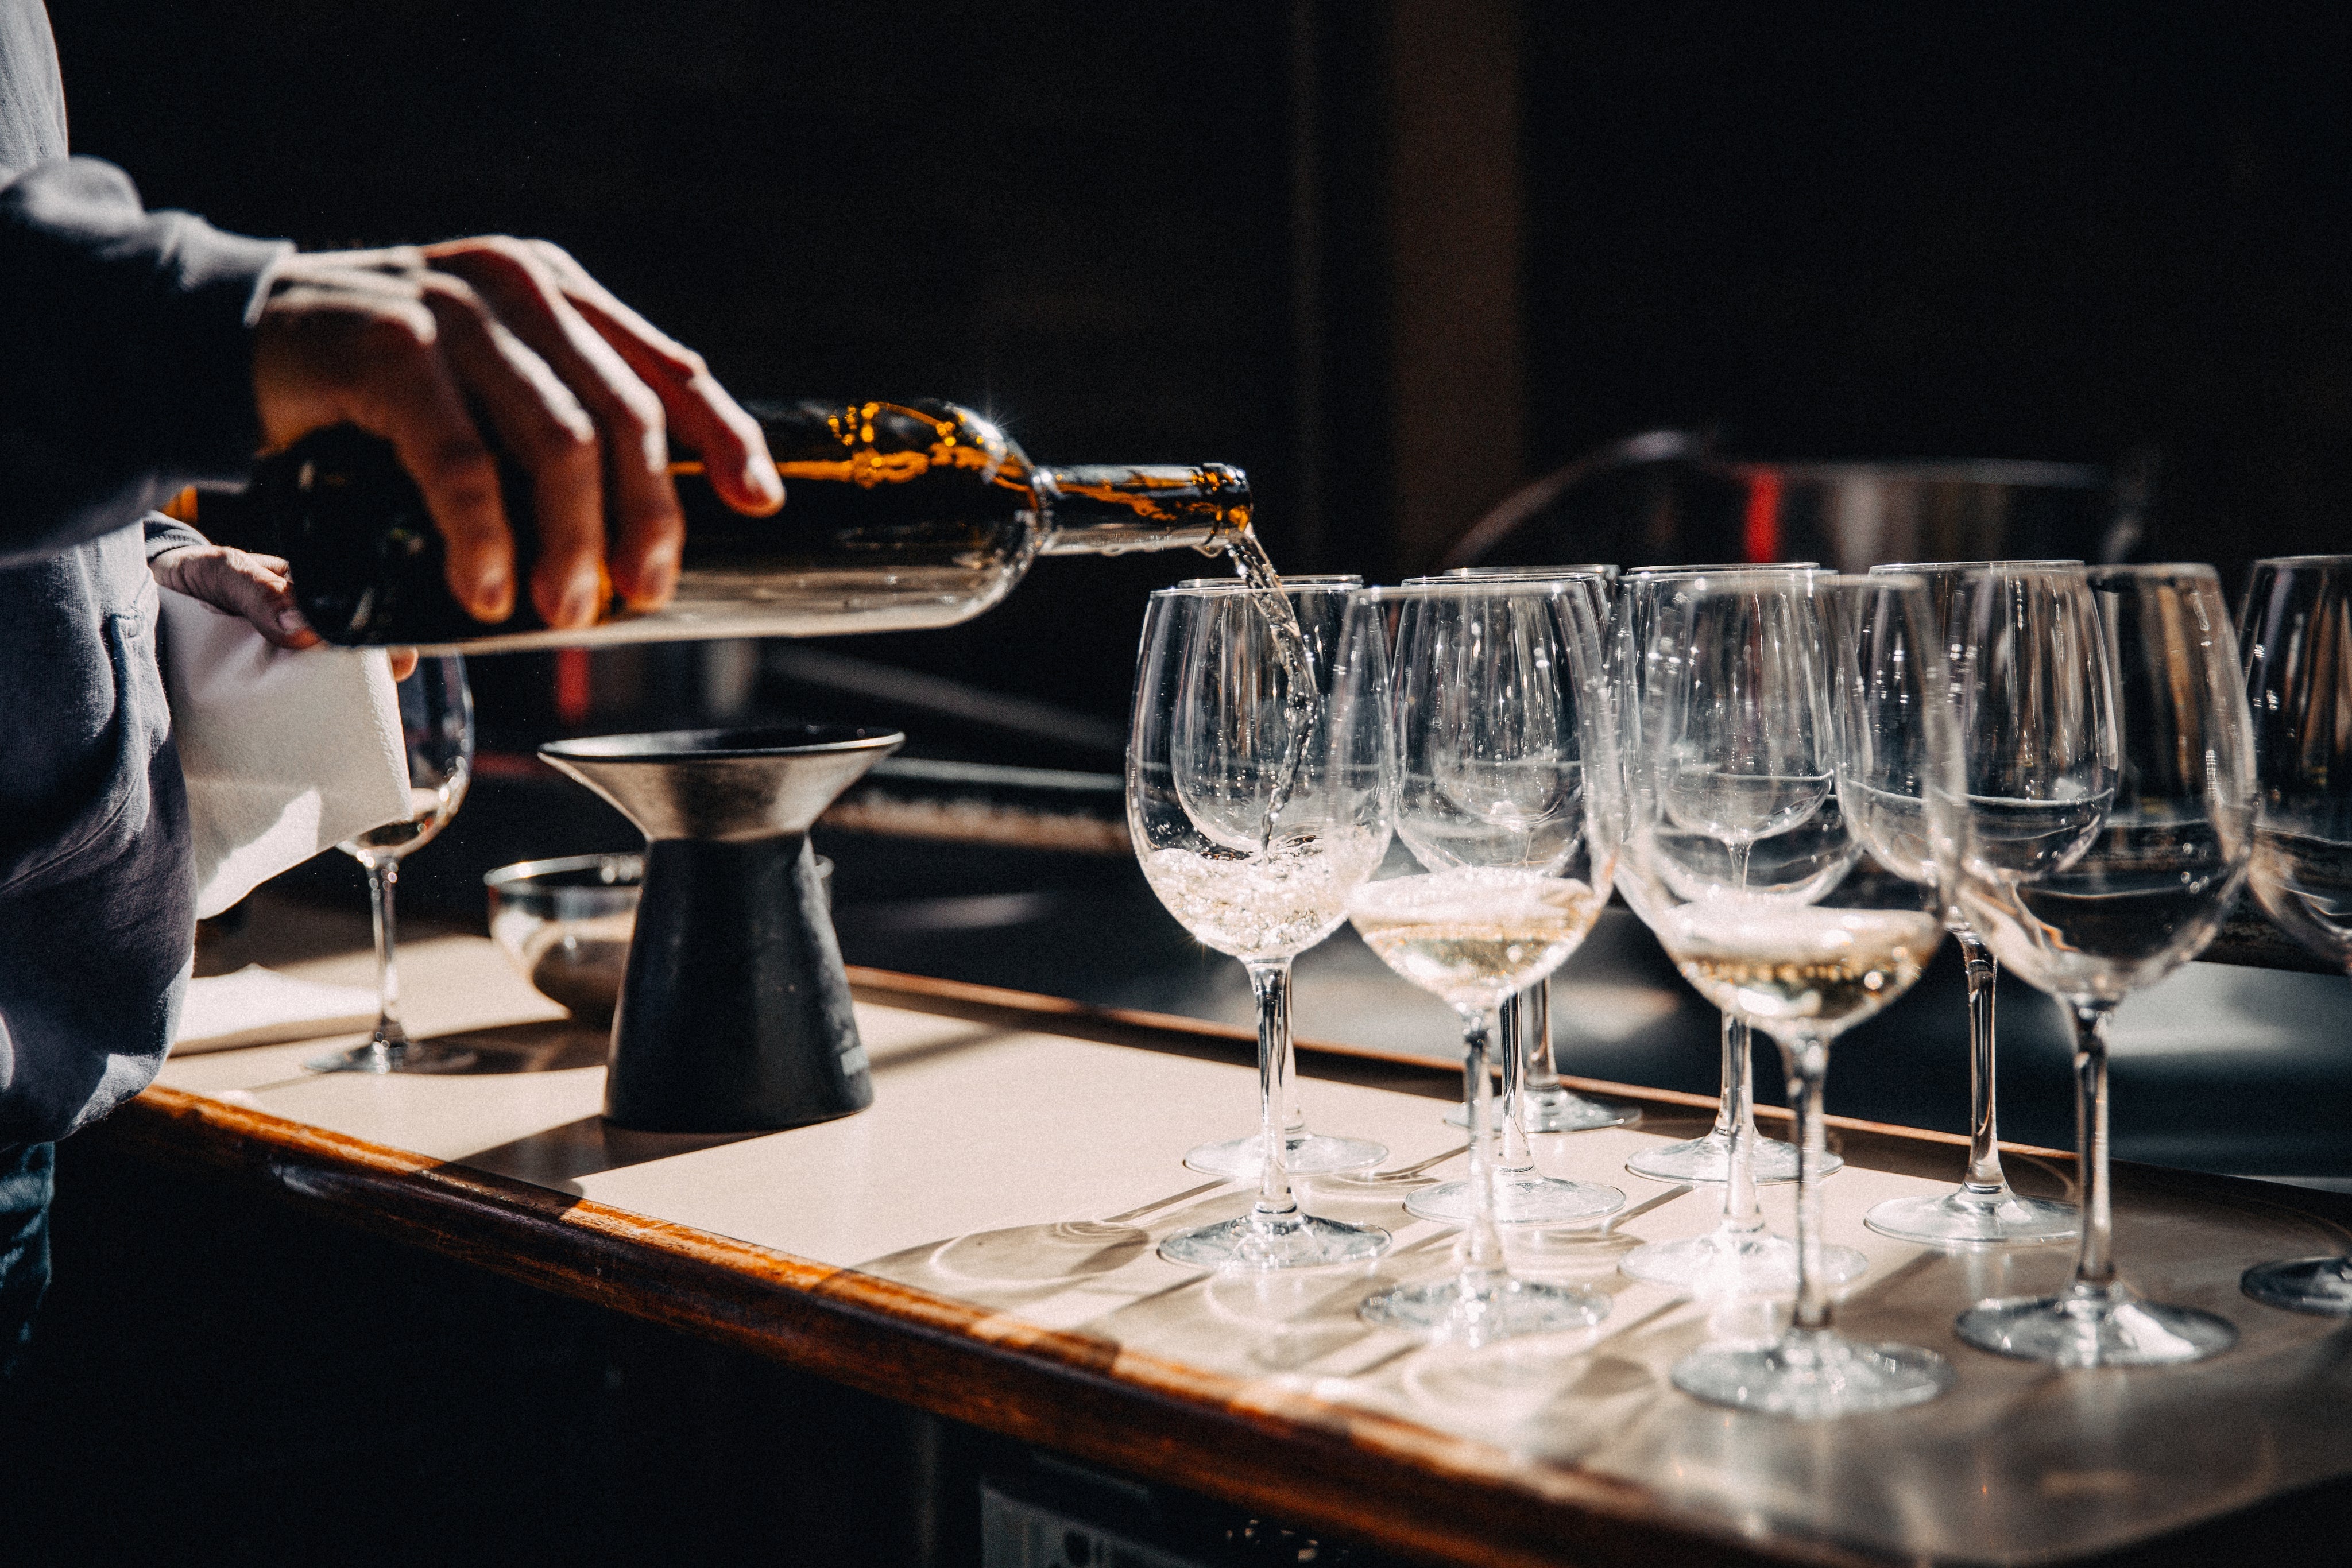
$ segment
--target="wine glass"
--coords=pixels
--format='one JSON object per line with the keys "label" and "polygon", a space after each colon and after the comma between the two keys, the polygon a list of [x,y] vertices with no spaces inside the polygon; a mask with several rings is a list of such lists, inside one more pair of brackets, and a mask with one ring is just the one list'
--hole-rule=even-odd
{"label": "wine glass", "polygon": [[[1576,1093],[1560,1082],[1550,1027],[1550,981],[1547,979],[1507,1000],[1501,1012],[1502,1116],[1507,1129],[1499,1176],[1497,1221],[1504,1224],[1519,1223],[1510,1198],[1517,1174],[1532,1168],[1532,1155],[1525,1138],[1537,1134],[1577,1132],[1632,1124],[1640,1120],[1640,1108],[1630,1103],[1597,1101]],[[1607,625],[1610,586],[1620,573],[1614,565],[1589,564],[1570,566],[1509,568],[1451,568],[1441,577],[1407,578],[1404,587],[1453,580],[1573,581],[1591,599],[1597,625]],[[1423,1218],[1458,1222],[1466,1218],[1466,1204],[1439,1211],[1412,1210]],[[1455,1106],[1445,1114],[1449,1125],[1466,1125],[1466,1107]],[[1440,1204],[1435,1188],[1420,1196],[1423,1204]]]}
{"label": "wine glass", "polygon": [[1159,1249],[1171,1261],[1194,1266],[1271,1269],[1367,1260],[1387,1249],[1388,1232],[1304,1214],[1291,1189],[1286,1151],[1291,959],[1338,928],[1349,893],[1378,866],[1390,839],[1382,801],[1387,695],[1384,648],[1373,610],[1355,607],[1345,586],[1294,587],[1265,593],[1240,583],[1162,590],[1151,595],[1144,626],[1127,766],[1129,827],[1145,876],[1162,904],[1198,940],[1244,963],[1258,1008],[1261,1151],[1256,1203],[1244,1217],[1172,1234]]}
{"label": "wine glass", "polygon": [[[1387,1146],[1373,1141],[1309,1132],[1297,1092],[1296,1052],[1286,1026],[1283,1032],[1285,1058],[1278,1073],[1284,1094],[1286,1168],[1291,1176],[1337,1174],[1370,1169],[1387,1156]],[[1186,1152],[1183,1162],[1188,1168],[1236,1180],[1255,1181],[1259,1176],[1264,1147],[1262,1137],[1255,1133],[1202,1144]],[[1285,575],[1285,588],[1350,590],[1362,586],[1360,574]],[[1188,578],[1178,584],[1180,588],[1223,590],[1235,586],[1234,577]]]}
{"label": "wine glass", "polygon": [[348,1051],[312,1060],[305,1065],[315,1071],[447,1072],[471,1067],[478,1053],[462,1046],[410,1039],[400,1019],[395,950],[395,896],[399,862],[436,837],[462,804],[470,779],[474,736],[471,697],[461,656],[421,656],[412,673],[394,685],[408,776],[411,815],[342,841],[337,847],[357,860],[366,873],[370,892],[380,998],[379,1016],[369,1040]]}
{"label": "wine glass", "polygon": [[2217,576],[2208,566],[2147,565],[2074,571],[1994,567],[1972,586],[1974,659],[1963,680],[1963,721],[1979,763],[1969,782],[1972,831],[1960,890],[1968,918],[2010,970],[2063,1003],[2074,1017],[2082,1223],[2074,1280],[2057,1296],[1983,1301],[1958,1318],[1959,1337],[1980,1349],[2069,1366],[2153,1364],[2199,1359],[2234,1343],[2235,1328],[2212,1313],[2143,1301],[2117,1277],[2111,1238],[2106,1020],[2125,995],[2159,981],[2205,948],[2235,903],[2252,854],[2254,776],[2245,689]]}
{"label": "wine glass", "polygon": [[[2352,556],[2279,558],[2255,562],[2239,620],[2259,792],[2249,881],[2255,896],[2275,923],[2315,953],[2339,966],[2352,967]],[[2269,1305],[2325,1315],[2352,1315],[2352,1257],[2325,1257],[2268,1262],[2248,1270],[2241,1279],[2244,1293]]]}
{"label": "wine glass", "polygon": [[[1960,1186],[1946,1195],[1890,1199],[1875,1206],[1864,1216],[1869,1228],[1895,1239],[1939,1248],[1968,1249],[2071,1240],[2078,1234],[2080,1217],[2073,1204],[2018,1195],[2008,1185],[2000,1156],[1997,1124],[1995,1009],[1996,958],[1956,903],[1946,913],[1947,925],[1960,947],[1965,965],[1970,1056],[1970,1145],[1966,1176]],[[1920,576],[1929,585],[1949,669],[1957,679],[1970,652],[1966,586],[1993,563],[1980,561],[1877,566],[1873,574],[1899,572]],[[2083,566],[2079,560],[2011,562],[2019,567],[2063,570]],[[1969,767],[1998,768],[1998,759],[1969,756]]]}
{"label": "wine glass", "polygon": [[[1897,998],[1916,979],[1944,935],[1942,917],[1961,831],[1958,757],[1938,635],[1925,586],[1917,578],[1820,577],[1777,573],[1692,579],[1655,606],[1654,643],[1678,655],[1652,664],[1630,783],[1631,823],[1623,874],[1639,888],[1654,929],[1685,977],[1710,999],[1779,1043],[1799,1128],[1798,1284],[1791,1325],[1771,1344],[1711,1343],[1683,1358],[1670,1375],[1677,1386],[1708,1402],[1810,1420],[1899,1407],[1937,1396],[1953,1378],[1948,1362],[1920,1346],[1850,1342],[1835,1333],[1822,1254],[1823,1091],[1832,1039]],[[1811,830],[1816,873],[1802,883],[1750,878],[1749,868],[1776,841]]]}
{"label": "wine glass", "polygon": [[[1425,871],[1363,883],[1349,900],[1349,915],[1368,945],[1396,974],[1453,1005],[1463,1019],[1470,1136],[1468,1231],[1463,1266],[1453,1277],[1397,1286],[1359,1307],[1366,1322],[1475,1345],[1531,1333],[1589,1327],[1607,1314],[1608,1300],[1595,1291],[1517,1280],[1507,1272],[1496,1228],[1488,1050],[1497,1010],[1507,998],[1549,976],[1581,944],[1607,898],[1620,839],[1622,796],[1612,721],[1600,675],[1598,629],[1589,598],[1571,583],[1478,580],[1367,592],[1392,616],[1395,736],[1390,764],[1395,830]],[[1546,1204],[1555,1219],[1597,1218],[1623,1205],[1617,1188],[1549,1180],[1528,1172],[1526,1202]]]}
{"label": "wine glass", "polygon": [[[1727,1010],[1721,1025],[1718,1114],[1713,1128],[1699,1138],[1658,1145],[1637,1154],[1625,1163],[1632,1173],[1660,1181],[1727,1184],[1727,1203],[1736,1203],[1749,1228],[1761,1237],[1761,1218],[1752,1190],[1756,1184],[1794,1182],[1798,1173],[1797,1150],[1787,1142],[1762,1137],[1754,1124],[1751,1051],[1748,1027]],[[1657,596],[1691,579],[1727,573],[1816,571],[1818,562],[1649,567],[1631,570],[1620,577],[1612,601],[1608,645],[1612,672],[1612,687],[1621,708],[1621,731],[1630,750],[1640,695],[1641,661],[1656,653],[1647,640],[1652,611]],[[1839,1249],[1835,1268],[1858,1260],[1861,1255]],[[1780,1272],[1793,1281],[1793,1254],[1781,1259]],[[1841,1157],[1831,1154],[1825,1170],[1832,1173],[1843,1165]],[[1735,1162],[1735,1131],[1746,1166]],[[1653,1281],[1672,1284],[1688,1282],[1675,1277]]]}

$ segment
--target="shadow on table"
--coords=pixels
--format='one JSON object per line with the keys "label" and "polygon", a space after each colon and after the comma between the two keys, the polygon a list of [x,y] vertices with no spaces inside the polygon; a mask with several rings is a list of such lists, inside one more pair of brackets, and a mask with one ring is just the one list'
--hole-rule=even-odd
{"label": "shadow on table", "polygon": [[510,1177],[576,1197],[584,1196],[578,1178],[765,1135],[757,1132],[718,1134],[676,1134],[636,1131],[614,1126],[593,1114],[446,1163],[482,1172]]}
{"label": "shadow on table", "polygon": [[604,1066],[609,1047],[609,1030],[555,1019],[434,1035],[431,1043],[472,1049],[476,1054],[473,1063],[450,1070],[451,1076],[498,1075],[565,1071]]}

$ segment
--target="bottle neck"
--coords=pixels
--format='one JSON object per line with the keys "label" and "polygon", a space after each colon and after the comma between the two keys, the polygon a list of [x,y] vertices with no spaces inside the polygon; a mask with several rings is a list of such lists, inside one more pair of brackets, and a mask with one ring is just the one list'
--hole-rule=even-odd
{"label": "bottle neck", "polygon": [[1249,486],[1243,471],[1222,464],[1195,466],[1095,465],[1037,470],[1037,488],[1049,521],[1044,554],[1115,553],[1206,546],[1247,530],[1251,516]]}

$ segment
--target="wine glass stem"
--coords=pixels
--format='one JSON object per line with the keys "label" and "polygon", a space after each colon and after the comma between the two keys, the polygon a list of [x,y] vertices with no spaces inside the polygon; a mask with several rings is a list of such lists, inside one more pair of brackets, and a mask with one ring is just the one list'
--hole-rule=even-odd
{"label": "wine glass stem", "polygon": [[1282,1030],[1283,1042],[1280,1078],[1279,1103],[1284,1106],[1286,1136],[1289,1139],[1298,1139],[1305,1132],[1305,1119],[1297,1091],[1296,1051],[1287,1022],[1287,978],[1285,982],[1285,1019]]}
{"label": "wine glass stem", "polygon": [[1962,951],[1967,979],[1971,1072],[1971,1139],[1967,1186],[1981,1195],[1995,1195],[2007,1188],[1998,1145],[1996,1102],[1995,1006],[1997,962],[1989,946],[1971,930],[1958,929],[1953,932]]}
{"label": "wine glass stem", "polygon": [[1247,969],[1257,1003],[1261,1084],[1261,1127],[1263,1152],[1259,1196],[1252,1216],[1256,1220],[1287,1219],[1298,1212],[1286,1171],[1286,1128],[1285,1119],[1289,1090],[1290,1039],[1289,1004],[1291,971],[1288,960],[1248,963]]}
{"label": "wine glass stem", "polygon": [[1720,1232],[1736,1235],[1758,1232],[1765,1228],[1753,1175],[1755,1129],[1751,1106],[1753,1069],[1749,1029],[1745,1023],[1727,1012],[1722,1020],[1727,1069],[1723,1086],[1723,1121],[1729,1142]]}
{"label": "wine glass stem", "polygon": [[397,861],[373,860],[364,862],[370,889],[380,1005],[375,1038],[383,1041],[401,1041],[406,1039],[399,1016],[399,990],[395,955],[395,913],[394,899],[397,879]]}
{"label": "wine glass stem", "polygon": [[1502,1288],[1507,1279],[1500,1234],[1496,1223],[1491,1134],[1494,1121],[1487,1059],[1496,1019],[1489,1011],[1465,1012],[1465,1103],[1469,1131],[1469,1179],[1472,1199],[1471,1221],[1459,1287],[1463,1299],[1487,1299]]}
{"label": "wine glass stem", "polygon": [[2105,1006],[2078,1004],[2074,1009],[2078,1171],[2082,1184],[2080,1243],[2074,1279],[2075,1291],[2105,1293],[2114,1289],[2116,1276],[2112,1253],[2112,1221],[2109,1164],[2108,1061],[2105,1032],[2109,1009]]}
{"label": "wine glass stem", "polygon": [[1824,1331],[1831,1325],[1832,1311],[1824,1266],[1821,1187],[1826,1151],[1823,1092],[1829,1051],[1827,1040],[1800,1037],[1780,1046],[1797,1124],[1800,1168],[1796,1218],[1800,1281],[1792,1324],[1798,1331]]}
{"label": "wine glass stem", "polygon": [[1523,1087],[1528,1093],[1545,1093],[1560,1088],[1550,1027],[1549,1008],[1550,979],[1546,979],[1520,993],[1517,1002],[1520,1009],[1525,1046]]}
{"label": "wine glass stem", "polygon": [[1721,1033],[1718,1113],[1714,1130],[1715,1134],[1727,1138],[1747,1101],[1745,1088],[1750,1077],[1747,1029],[1726,1012]]}
{"label": "wine glass stem", "polygon": [[1528,1018],[1527,1001],[1532,991],[1520,993],[1506,1001],[1500,1013],[1502,1093],[1496,1119],[1501,1139],[1497,1174],[1506,1178],[1533,1170],[1532,1151],[1522,1123]]}

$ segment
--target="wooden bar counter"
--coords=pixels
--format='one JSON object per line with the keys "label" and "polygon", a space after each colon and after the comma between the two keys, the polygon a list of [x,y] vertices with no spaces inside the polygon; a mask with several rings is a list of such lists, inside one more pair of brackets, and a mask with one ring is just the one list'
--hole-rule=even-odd
{"label": "wooden bar counter", "polygon": [[[2126,1166],[2119,1172],[2116,1231],[2126,1274],[2150,1293],[2221,1312],[2242,1330],[2236,1350],[2190,1367],[2070,1374],[1977,1353],[1951,1336],[1952,1315],[1977,1298],[2054,1288],[2072,1260],[2063,1246],[1977,1255],[1933,1253],[1867,1232],[1860,1216],[1885,1197],[1948,1187],[1962,1164],[1956,1139],[1843,1122],[1834,1130],[1848,1165],[1824,1186],[1829,1226],[1872,1263],[1841,1306],[1842,1327],[1940,1350],[1958,1372],[1950,1396],[1910,1411],[1807,1426],[1711,1408],[1672,1388],[1667,1368],[1710,1333],[1754,1330],[1617,1273],[1629,1248],[1710,1228],[1719,1193],[1642,1180],[1622,1168],[1639,1147],[1700,1130],[1709,1103],[1602,1084],[1583,1087],[1643,1102],[1639,1126],[1537,1139],[1544,1171],[1621,1186],[1630,1201],[1612,1224],[1511,1239],[1516,1268],[1608,1291],[1613,1311],[1592,1333],[1456,1353],[1364,1327],[1352,1308],[1382,1283],[1448,1269],[1454,1233],[1410,1218],[1401,1201],[1416,1182],[1459,1173],[1459,1134],[1440,1120],[1459,1078],[1438,1064],[1307,1049],[1303,1097],[1311,1124],[1386,1142],[1386,1175],[1301,1185],[1312,1210],[1391,1228],[1395,1249],[1373,1267],[1268,1276],[1207,1276],[1159,1260],[1160,1237],[1244,1209],[1250,1193],[1185,1171],[1182,1150],[1249,1124],[1255,1089],[1248,1042],[1225,1030],[1097,1013],[1046,999],[866,972],[856,976],[877,1101],[865,1114],[775,1135],[699,1139],[620,1132],[602,1124],[596,1051],[478,938],[451,933],[406,946],[403,971],[416,1033],[472,1032],[492,1070],[434,1078],[307,1074],[319,1041],[187,1056],[95,1136],[112,1155],[263,1190],[416,1249],[739,1349],[1118,1474],[1207,1494],[1405,1559],[1486,1563],[2171,1562],[2168,1548],[2342,1500],[2352,1482],[2351,1337],[2339,1322],[2263,1309],[2236,1291],[2239,1272],[2260,1260],[2344,1249],[2352,1201],[2275,1186]],[[2029,1191],[2065,1192],[2071,1156],[2020,1148],[2011,1171]],[[363,982],[358,954],[274,958],[302,976]],[[1763,1203],[1776,1229],[1792,1226],[1792,1189],[1768,1187]]]}

